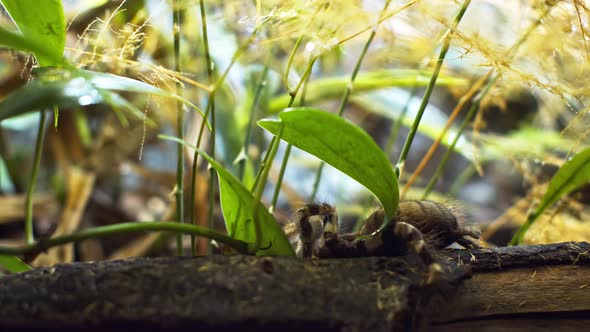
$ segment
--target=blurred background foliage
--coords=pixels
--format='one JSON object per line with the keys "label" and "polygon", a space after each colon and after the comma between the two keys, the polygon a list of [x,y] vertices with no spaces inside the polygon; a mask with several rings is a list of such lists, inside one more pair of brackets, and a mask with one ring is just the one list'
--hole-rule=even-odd
{"label": "blurred background foliage", "polygon": [[[589,51],[588,31],[590,12],[584,1],[501,1],[473,0],[456,30],[440,76],[400,178],[402,189],[442,130],[461,97],[491,68],[499,77],[482,102],[479,111],[462,134],[449,161],[429,197],[459,201],[473,223],[480,225],[491,244],[504,245],[542,196],[551,176],[572,154],[588,147]],[[205,1],[210,50],[216,82],[216,159],[250,188],[271,136],[255,125],[255,120],[273,116],[287,105],[289,90],[297,85],[310,61],[316,58],[307,87],[299,94],[294,106],[305,96],[305,104],[335,112],[371,30],[377,33],[367,52],[344,116],[368,131],[395,165],[427,84],[445,33],[461,3],[451,0],[393,1],[383,13],[383,0],[340,1],[252,1]],[[36,237],[70,233],[79,229],[131,220],[174,220],[176,144],[156,138],[158,134],[175,135],[176,100],[151,95],[120,93],[149,122],[129,115],[123,122],[117,112],[111,112],[112,102],[60,110],[57,127],[49,126],[34,203]],[[158,0],[95,1],[63,1],[67,21],[66,58],[79,68],[130,77],[172,92],[180,81],[183,96],[205,111],[209,93],[198,0],[181,1],[181,72],[174,71],[172,1]],[[38,116],[29,114],[1,121],[0,136],[1,167],[0,172],[0,244],[21,244],[24,196],[32,160]],[[166,234],[116,236],[57,248],[35,258],[34,265],[173,253],[174,240]],[[536,223],[524,239],[529,243],[590,240],[589,214],[590,192],[587,185],[564,198]],[[370,192],[332,168],[326,166],[315,198],[337,206],[344,229],[376,209]],[[283,222],[294,209],[310,201],[319,160],[295,148],[290,156],[274,216]],[[0,49],[0,97],[6,98],[29,82],[34,62],[27,54]],[[406,198],[420,198],[458,129],[469,105],[469,100],[432,158],[406,193]],[[199,162],[194,209],[197,223],[206,226],[209,206],[206,163]],[[186,112],[184,141],[195,142],[202,123],[198,113]],[[272,166],[263,202],[270,203],[284,151],[283,143]],[[223,231],[222,217],[217,203],[212,211]],[[193,166],[193,151],[186,149],[187,171]],[[198,254],[206,254],[206,240],[197,240]],[[14,25],[4,12],[2,25]],[[289,72],[285,73],[290,55],[294,54]],[[523,43],[513,55],[510,50],[518,43]],[[211,141],[206,131],[203,148]]]}

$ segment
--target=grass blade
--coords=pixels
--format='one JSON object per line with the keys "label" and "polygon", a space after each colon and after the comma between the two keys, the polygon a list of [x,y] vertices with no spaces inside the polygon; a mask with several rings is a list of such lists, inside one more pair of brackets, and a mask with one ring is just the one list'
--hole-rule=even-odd
{"label": "grass blade", "polygon": [[556,173],[550,181],[548,188],[539,205],[533,213],[529,215],[525,223],[514,236],[510,243],[512,245],[522,242],[524,235],[529,228],[544,211],[562,197],[568,194],[581,186],[590,182],[590,147],[578,153],[566,162]]}
{"label": "grass blade", "polygon": [[[2,0],[2,3],[18,27],[22,35],[29,45],[28,51],[33,53],[41,66],[52,66],[62,64],[66,35],[66,22],[61,0]],[[6,45],[13,47],[17,45]],[[21,47],[14,48],[22,49]]]}
{"label": "grass blade", "polygon": [[[431,73],[423,70],[384,70],[372,72],[359,73],[354,82],[352,90],[354,94],[390,87],[403,87],[424,86],[428,84]],[[350,75],[344,75],[346,76],[330,77],[313,80],[308,83],[306,101],[308,104],[323,100],[341,97],[342,93],[350,83]],[[270,100],[268,113],[277,113],[288,106],[291,96],[284,95]],[[450,77],[442,74],[437,82],[438,85],[446,85],[450,86],[463,85],[468,84],[465,79]]]}
{"label": "grass blade", "polygon": [[17,273],[31,270],[32,268],[17,257],[16,256],[8,255],[0,255],[0,266],[4,267],[7,270],[11,273]]}

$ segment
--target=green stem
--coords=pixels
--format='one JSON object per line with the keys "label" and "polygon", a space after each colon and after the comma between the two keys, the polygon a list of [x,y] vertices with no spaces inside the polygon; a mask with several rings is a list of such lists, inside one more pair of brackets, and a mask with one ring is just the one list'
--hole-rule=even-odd
{"label": "green stem", "polygon": [[285,150],[284,156],[279,173],[278,177],[277,182],[274,189],[271,204],[269,210],[271,214],[273,213],[277,203],[278,203],[278,199],[280,192],[281,186],[287,166],[290,154],[292,149],[292,145],[288,144]]}
{"label": "green stem", "polygon": [[522,45],[534,30],[543,23],[543,21],[549,14],[553,6],[547,6],[545,10],[539,17],[525,32],[521,37],[509,50],[506,57],[510,60],[514,57],[516,53]]}
{"label": "green stem", "polygon": [[278,135],[273,138],[267,152],[268,156],[265,156],[266,161],[264,163],[260,173],[259,185],[255,186],[254,192],[255,202],[259,202],[262,196],[270,168],[271,161],[274,159],[280,143],[280,138],[282,134],[284,126],[285,125],[281,124]]}
{"label": "green stem", "polygon": [[[176,184],[175,196],[176,198],[176,211],[177,219],[180,223],[184,223],[184,196],[184,148],[182,144],[177,144],[177,161]],[[181,28],[180,15],[180,0],[175,0],[174,4],[173,19],[173,29],[175,70],[178,74],[181,70],[180,59],[180,32]],[[182,103],[177,100],[177,136],[182,140],[184,136],[184,113]],[[181,234],[177,234],[177,253],[179,256],[183,254],[183,240]],[[176,84],[176,92],[180,97],[182,94],[182,84],[178,81]]]}
{"label": "green stem", "polygon": [[[268,161],[273,161],[278,149],[284,128],[284,124],[282,122],[278,133],[272,141],[268,151],[268,159],[266,156],[267,161],[261,169],[260,181],[260,185],[256,187],[254,194],[254,202],[261,202],[262,195],[271,165]],[[261,234],[261,228],[259,218],[254,218],[255,228],[256,235],[255,248],[259,248],[260,244]]]}
{"label": "green stem", "polygon": [[[289,107],[293,104],[297,91],[296,91],[299,86],[294,90],[289,86],[288,77],[293,60],[297,50],[302,42],[304,35],[300,35],[295,44],[292,50],[288,59],[285,71],[283,77],[283,83],[288,92],[289,97],[290,95],[290,100],[287,107]],[[260,181],[261,176],[264,171],[265,167],[270,167],[270,164],[268,162],[271,149],[274,145],[277,137],[273,137],[266,152],[262,162],[258,171],[253,185],[251,191],[256,191]],[[271,206],[270,211],[275,209]],[[264,187],[266,180],[262,184]],[[308,68],[312,68],[309,65]],[[300,84],[301,82],[304,80],[300,80]],[[315,58],[312,60],[315,61]],[[273,197],[275,196],[273,193]]]}
{"label": "green stem", "polygon": [[[35,147],[34,161],[33,164],[30,181],[27,189],[25,207],[26,207],[25,216],[25,237],[26,243],[30,245],[34,242],[33,227],[33,196],[35,187],[37,180],[44,141],[47,125],[47,116],[46,111],[40,111],[40,118],[37,137]],[[54,107],[54,111],[57,111],[57,107]]]}
{"label": "green stem", "polygon": [[538,209],[533,213],[529,214],[525,223],[521,226],[517,232],[513,237],[509,243],[509,246],[517,245],[521,243],[524,238],[525,233],[527,232],[531,225],[535,222],[539,215],[538,213]]}
{"label": "green stem", "polygon": [[[289,94],[290,98],[288,105],[289,108],[294,101],[296,95],[296,91],[293,91],[289,85],[288,77],[293,60],[297,50],[302,42],[304,36],[302,33],[297,40],[291,52],[287,62],[285,71],[283,77],[283,83]],[[257,191],[262,175],[266,168],[270,167],[269,160],[272,148],[276,145],[278,146],[277,140],[276,136],[272,138],[256,176],[251,190],[253,192]],[[262,185],[263,187],[266,182],[266,178]],[[275,209],[271,206],[270,211]],[[275,196],[273,192],[273,197]],[[280,168],[283,170],[283,167]]]}
{"label": "green stem", "polygon": [[[377,22],[373,27],[373,28],[354,67],[349,83],[341,100],[338,111],[338,115],[342,116],[349,99],[351,93],[353,88],[356,77],[360,69],[365,56],[377,32],[378,24]],[[391,1],[392,0],[387,0],[380,14],[379,20],[383,17]]]}
{"label": "green stem", "polygon": [[438,76],[442,67],[443,62],[450,47],[452,36],[452,31],[456,29],[470,3],[471,0],[465,0],[454,19],[452,25],[447,29],[446,34],[441,51],[437,60],[436,65],[424,95],[410,131],[404,145],[397,164],[395,170],[396,175],[399,177],[403,170],[404,165],[412,143],[424,112],[427,106]]}
{"label": "green stem", "polygon": [[320,183],[323,171],[325,164],[323,161],[320,161],[320,164],[316,173],[316,177],[312,188],[312,192],[310,196],[310,202],[314,202],[316,198]]}
{"label": "green stem", "polygon": [[[270,207],[269,208],[269,212],[272,213],[276,207],[281,188],[284,175],[290,156],[292,145],[288,144],[283,157],[283,161],[282,161],[278,179],[274,189]],[[312,69],[318,57],[313,57],[310,61],[295,89],[289,92],[291,97],[289,102],[288,107],[291,107],[298,93],[304,82],[308,81],[311,74]],[[267,178],[263,178],[264,182],[261,183],[264,187]]]}
{"label": "green stem", "polygon": [[[483,90],[476,97],[473,102],[469,111],[451,145],[443,157],[436,170],[435,173],[427,186],[423,198],[426,198],[432,189],[432,188],[440,176],[445,165],[454,149],[456,143],[469,120],[473,117],[481,102],[495,83],[500,74],[498,71],[490,80]],[[543,20],[549,13],[551,9],[549,5],[542,14],[526,31],[519,39],[508,51],[506,55],[508,59],[512,60],[512,59],[518,50],[534,30],[541,24]]]}
{"label": "green stem", "polygon": [[[215,93],[218,87],[225,78],[225,76],[239,55],[239,51],[234,54],[231,65],[227,68],[222,77],[216,85],[214,86],[214,64],[211,58],[209,46],[207,25],[205,5],[203,0],[199,0],[204,50],[207,69],[207,74],[209,85],[214,87],[211,91],[209,94],[208,103],[208,110],[210,110],[211,138],[210,154],[211,158],[215,158],[216,140],[216,126],[215,103]],[[209,200],[208,213],[208,225],[210,229],[214,229],[214,218],[215,182],[216,174],[215,170],[212,166],[210,169],[209,186]],[[212,254],[212,246],[209,240],[208,247],[208,253]],[[194,249],[194,238],[192,241],[192,246]]]}
{"label": "green stem", "polygon": [[290,95],[292,96],[292,90],[289,85],[288,78],[289,74],[295,54],[301,43],[304,36],[304,34],[303,34],[301,35],[300,35],[295,44],[291,52],[287,62],[285,71],[283,77],[283,83],[289,94]]}
{"label": "green stem", "polygon": [[[233,56],[227,69],[223,72],[221,76],[212,87],[210,94],[214,94],[224,81],[229,72],[239,57],[250,44],[256,35],[257,30],[255,29],[249,38],[247,42],[240,46],[240,47]],[[200,127],[196,146],[200,149],[200,143],[203,135],[206,122],[203,122]],[[212,108],[212,103],[208,102],[207,108],[203,118],[207,119],[208,118]],[[194,152],[194,160],[193,167],[195,170],[198,158],[198,153]],[[206,54],[208,54],[208,45],[206,48]],[[214,70],[211,65],[208,69]],[[206,33],[206,22],[205,24],[204,30]]]}
{"label": "green stem", "polygon": [[461,136],[467,125],[476,114],[482,100],[487,94],[491,88],[495,83],[498,76],[498,75],[492,77],[481,92],[474,99],[471,106],[452,142],[448,148],[439,164],[438,163],[437,168],[433,176],[427,185],[423,195],[421,199],[426,199],[430,193],[432,189],[437,182],[452,153],[454,152],[454,149],[458,140]]}
{"label": "green stem", "polygon": [[95,227],[75,233],[51,238],[40,239],[36,242],[16,247],[0,246],[0,254],[13,255],[18,255],[43,251],[53,247],[69,243],[82,241],[87,239],[107,236],[111,235],[150,231],[168,231],[196,235],[210,238],[225,244],[233,248],[243,254],[252,254],[256,248],[245,242],[206,228],[188,224],[183,224],[176,221],[169,222],[133,222],[121,223],[105,226]]}
{"label": "green stem", "polygon": [[92,133],[86,114],[88,114],[81,111],[77,110],[73,112],[76,129],[81,141],[83,147],[88,149],[92,143]]}
{"label": "green stem", "polygon": [[[394,123],[386,144],[385,150],[384,150],[389,160],[389,154],[393,149],[400,129],[402,125],[404,119],[409,109],[411,102],[417,91],[417,87],[414,87],[411,92],[398,118]],[[359,231],[365,221],[362,215],[356,220],[354,231]],[[376,200],[376,196],[371,196],[369,201],[368,206],[374,206]]]}
{"label": "green stem", "polygon": [[255,192],[258,187],[262,173],[266,166],[269,160],[271,147],[274,145],[276,140],[277,140],[276,136],[273,136],[270,142],[259,168],[251,188],[250,190],[252,193]]}
{"label": "green stem", "polygon": [[[265,85],[267,75],[268,75],[271,56],[269,55],[267,58],[263,71],[261,75],[260,80],[257,86],[253,100],[250,110],[249,120],[247,125],[243,148],[242,149],[243,154],[247,159],[247,153],[250,140],[251,133],[253,128],[256,116],[256,111],[263,89]],[[238,174],[240,180],[243,181],[244,180],[246,159],[242,159],[244,160],[240,160]]]}
{"label": "green stem", "polygon": [[[190,216],[190,223],[196,225],[195,207],[196,193],[196,178],[198,170],[198,153],[195,151],[193,155],[193,159],[191,177],[191,185],[189,206]],[[199,134],[195,145],[198,149],[200,147],[206,122],[211,108],[207,108],[200,126]],[[191,251],[194,256],[196,253],[196,244],[194,236],[191,236]]]}
{"label": "green stem", "polygon": [[[209,179],[209,184],[208,207],[208,225],[209,229],[214,229],[214,214],[215,200],[216,186],[215,188],[216,182],[216,172],[214,168],[210,166],[209,174],[210,178]],[[210,240],[207,245],[207,252],[210,256],[213,252],[213,246]]]}
{"label": "green stem", "polygon": [[0,125],[0,156],[3,158],[5,165],[7,171],[8,179],[1,179],[7,181],[11,180],[14,188],[14,192],[21,192],[24,187],[23,181],[25,176],[21,173],[20,168],[18,164],[10,152],[8,148],[4,132],[4,130]]}
{"label": "green stem", "polygon": [[[240,56],[252,43],[258,31],[258,26],[252,32],[246,42],[241,45],[236,51],[232,57],[230,63],[226,69],[215,83],[211,92],[213,94],[218,90],[225,80],[225,79],[229,72]],[[202,22],[204,22],[205,16],[204,11],[201,12]],[[206,33],[206,23],[201,23],[204,24],[203,29],[203,33]],[[207,46],[205,51],[205,55],[209,54],[208,46]],[[211,71],[213,71],[213,63],[209,62],[211,65]],[[203,41],[208,45],[208,41]],[[200,0],[201,4],[204,0]]]}
{"label": "green stem", "polygon": [[[212,147],[212,153],[215,149],[215,123],[214,96],[216,92],[223,83],[230,70],[236,62],[240,55],[244,52],[254,39],[256,35],[258,27],[253,31],[247,41],[239,47],[239,48],[234,54],[229,65],[218,80],[213,85],[213,63],[210,56],[208,38],[205,7],[202,0],[200,2],[201,23],[204,42],[205,55],[207,64],[207,71],[209,79],[209,83],[212,88],[209,94],[209,98],[206,111],[204,117],[205,121],[201,125],[198,136],[196,145],[198,149],[202,140],[207,117],[211,114],[212,121],[211,125]],[[198,156],[196,151],[193,156],[193,172],[191,186],[191,195],[193,199],[196,191],[196,175]],[[213,215],[210,211],[208,217],[210,227],[213,223]],[[195,253],[195,240],[191,238],[191,250]],[[194,208],[191,211],[191,222],[195,223]],[[214,207],[213,200],[210,199],[209,206],[209,210],[211,211]],[[214,188],[215,180],[209,180],[210,188]],[[211,178],[215,177],[214,169],[212,169],[210,174]],[[209,242],[208,248],[209,254],[211,251],[211,245]],[[210,193],[209,198],[214,198],[214,194]],[[210,155],[214,158],[214,152]]]}
{"label": "green stem", "polygon": [[[418,87],[419,86],[415,85],[410,92],[409,96],[398,118],[395,122],[393,126],[387,141],[385,151],[388,155],[393,149],[395,145],[399,131],[408,112],[410,106],[413,99],[416,95],[418,91]],[[442,31],[440,35],[436,37],[436,41],[440,39],[445,35]],[[429,53],[428,57],[434,56],[434,49],[431,55]],[[423,66],[420,66],[419,69],[423,69]]]}
{"label": "green stem", "polygon": [[[310,79],[311,75],[307,75],[305,78],[300,100],[300,105],[301,107],[305,105],[308,84]],[[273,199],[271,203],[270,212],[272,213],[276,206],[278,199],[280,189],[281,185],[275,186],[273,195]],[[285,158],[282,163],[278,178],[277,183],[282,183],[287,165],[288,159],[289,158]],[[285,153],[288,157],[291,154],[292,145],[288,143]],[[294,101],[295,95],[293,95],[291,99],[291,103]]]}
{"label": "green stem", "polygon": [[400,129],[402,125],[403,121],[407,114],[412,100],[416,94],[417,90],[419,90],[415,86],[410,93],[410,95],[403,108],[398,119],[394,123],[386,144],[385,152],[389,155],[389,154],[393,149]]}
{"label": "green stem", "polygon": [[[196,225],[195,207],[196,191],[196,177],[198,170],[198,152],[195,151],[193,155],[193,160],[191,178],[191,182],[190,205],[189,209],[190,213],[190,223]],[[210,113],[211,108],[211,104],[208,104],[200,127],[199,132],[195,146],[198,148],[200,148],[206,123]],[[191,235],[191,250],[194,256],[196,253],[196,243],[195,238]]]}

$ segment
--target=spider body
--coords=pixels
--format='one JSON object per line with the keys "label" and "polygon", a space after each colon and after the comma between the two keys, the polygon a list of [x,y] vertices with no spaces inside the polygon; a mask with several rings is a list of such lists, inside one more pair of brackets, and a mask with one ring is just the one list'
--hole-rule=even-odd
{"label": "spider body", "polygon": [[[460,210],[454,206],[425,200],[407,200],[400,203],[391,224],[384,232],[390,232],[392,236],[387,233],[369,238],[365,237],[376,232],[382,224],[385,217],[383,209],[378,210],[371,214],[359,232],[355,233],[340,234],[338,227],[338,216],[334,207],[325,203],[314,203],[303,206],[295,212],[286,228],[293,234],[292,243],[299,258],[308,258],[326,255],[326,238],[333,244],[327,255],[341,255],[336,253],[329,253],[332,249],[346,251],[345,256],[376,255],[392,252],[391,248],[398,245],[389,242],[396,238],[395,242],[407,242],[408,247],[417,252],[425,251],[426,246],[441,250],[455,242],[467,248],[476,248],[481,247],[477,242],[480,233],[466,225],[463,214]],[[323,255],[318,255],[318,251],[324,251]]]}

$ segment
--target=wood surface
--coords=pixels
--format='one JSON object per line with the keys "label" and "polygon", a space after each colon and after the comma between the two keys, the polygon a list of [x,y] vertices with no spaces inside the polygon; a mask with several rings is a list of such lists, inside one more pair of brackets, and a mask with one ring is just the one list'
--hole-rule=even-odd
{"label": "wood surface", "polygon": [[245,330],[268,331],[288,330],[357,331],[587,331],[590,321],[590,245],[586,243],[562,243],[558,244],[488,249],[446,251],[441,261],[442,273],[433,274],[430,266],[414,256],[303,260],[280,258],[237,256],[142,258],[105,262],[64,264],[0,278],[0,331],[45,330],[49,329],[98,331],[127,329],[158,330]]}
{"label": "wood surface", "polygon": [[437,331],[590,331],[590,245],[586,243],[560,243],[547,245],[535,245],[489,249],[466,251],[454,251],[448,254],[449,259],[471,264],[474,273],[473,277],[463,282],[452,295],[445,306],[429,306],[430,330]]}

